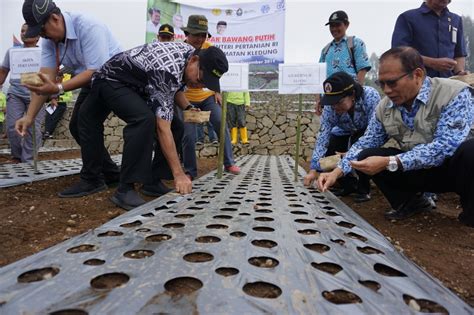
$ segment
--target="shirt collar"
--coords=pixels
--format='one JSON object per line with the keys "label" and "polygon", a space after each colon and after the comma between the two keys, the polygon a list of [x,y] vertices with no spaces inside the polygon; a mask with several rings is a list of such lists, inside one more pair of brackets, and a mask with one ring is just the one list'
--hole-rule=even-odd
{"label": "shirt collar", "polygon": [[[418,93],[414,101],[415,102],[419,102],[424,105],[428,102],[431,90],[432,82],[431,84],[430,78],[426,76]],[[390,99],[387,108],[393,108],[395,105]]]}
{"label": "shirt collar", "polygon": [[[427,6],[425,2],[423,2],[420,8],[421,13],[423,14],[427,14],[431,12],[434,12],[432,13],[436,14],[432,9]],[[446,7],[442,12],[441,14],[442,16],[449,12],[449,9]]]}
{"label": "shirt collar", "polygon": [[65,23],[66,31],[66,38],[69,39],[77,39],[77,37],[72,19],[72,18],[68,12],[64,12],[63,15]]}
{"label": "shirt collar", "polygon": [[335,41],[337,40],[333,39],[332,43],[336,44],[341,43],[345,41],[347,41],[348,36],[346,35],[338,42]]}

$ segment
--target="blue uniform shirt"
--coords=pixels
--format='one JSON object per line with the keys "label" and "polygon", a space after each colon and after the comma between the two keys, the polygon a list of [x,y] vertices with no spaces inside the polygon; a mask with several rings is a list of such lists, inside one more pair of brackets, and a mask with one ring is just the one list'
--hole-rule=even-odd
{"label": "blue uniform shirt", "polygon": [[320,171],[319,159],[325,156],[329,143],[330,135],[335,133],[330,131],[336,126],[345,134],[350,135],[366,129],[369,121],[374,114],[376,107],[380,100],[380,95],[373,87],[363,86],[364,92],[361,98],[355,102],[354,115],[352,119],[348,113],[338,115],[331,106],[324,106],[321,121],[320,133],[316,141],[311,161],[311,168]]}
{"label": "blue uniform shirt", "polygon": [[355,64],[357,69],[354,69],[351,60],[350,51],[348,47],[347,36],[344,36],[338,43],[334,40],[331,42],[326,54],[324,56],[324,48],[321,52],[319,63],[327,63],[327,77],[336,72],[342,71],[348,73],[355,79],[357,79],[357,72],[364,69],[370,70],[371,67],[367,53],[365,43],[360,39],[354,36],[353,44]]}
{"label": "blue uniform shirt", "polygon": [[[59,44],[60,54],[60,63],[67,67],[74,69],[74,73],[77,74],[87,70],[94,70],[98,69],[109,59],[114,55],[122,51],[122,48],[109,29],[105,24],[89,17],[79,14],[65,12],[63,15],[65,21],[66,31],[66,41]],[[50,40],[42,40],[42,67],[56,68],[56,47],[54,42]]]}
{"label": "blue uniform shirt", "polygon": [[[408,151],[397,155],[403,167],[404,171],[416,170],[420,169],[440,166],[447,157],[451,157],[456,150],[469,134],[470,128],[474,120],[474,99],[468,87],[466,87],[442,109],[437,125],[432,142],[418,145]],[[357,160],[357,157],[363,149],[380,147],[388,140],[388,136],[381,122],[374,115],[371,119],[365,133],[349,150],[345,157],[340,161],[338,166],[346,174],[351,171],[350,161]],[[411,112],[406,111],[404,107],[398,105],[396,108],[401,111],[402,119],[406,126],[413,129],[415,115],[421,106],[425,106],[431,96],[432,90],[432,85],[428,78],[425,78],[421,88],[413,104]],[[388,106],[397,106],[390,102]]]}
{"label": "blue uniform shirt", "polygon": [[[462,18],[446,9],[439,16],[424,3],[423,3],[420,8],[409,10],[401,14],[397,19],[392,38],[392,47],[405,46],[409,46],[418,50],[422,56],[436,58],[452,58],[467,56],[463,33]],[[427,75],[431,77],[449,77],[453,75],[453,71],[440,72],[427,67]]]}

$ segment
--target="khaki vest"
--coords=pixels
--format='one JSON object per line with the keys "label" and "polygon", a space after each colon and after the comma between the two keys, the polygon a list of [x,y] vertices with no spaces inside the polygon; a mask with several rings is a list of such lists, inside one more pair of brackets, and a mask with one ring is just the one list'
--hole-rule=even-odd
{"label": "khaki vest", "polygon": [[384,97],[376,108],[376,116],[383,126],[389,137],[395,139],[403,151],[408,151],[419,144],[432,142],[434,135],[442,109],[454,98],[459,94],[461,90],[469,86],[462,82],[450,79],[436,78],[428,78],[432,83],[430,97],[425,105],[421,105],[415,116],[414,125],[414,129],[412,132],[405,124],[402,119],[401,112],[397,109],[395,104],[392,108],[386,108],[390,101],[388,97]]}

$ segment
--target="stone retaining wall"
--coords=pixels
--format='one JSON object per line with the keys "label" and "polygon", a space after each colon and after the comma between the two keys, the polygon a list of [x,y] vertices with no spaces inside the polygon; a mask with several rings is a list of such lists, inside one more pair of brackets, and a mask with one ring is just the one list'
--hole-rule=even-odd
{"label": "stone retaining wall", "polygon": [[[236,156],[248,154],[263,154],[268,155],[294,154],[296,139],[296,131],[298,107],[298,96],[288,95],[283,96],[273,92],[252,92],[251,96],[252,102],[247,114],[247,125],[249,137],[249,145],[243,145],[239,144],[233,147]],[[314,113],[313,95],[304,95],[303,100],[303,111],[301,121],[302,138],[300,156],[308,160],[311,156],[314,145],[316,134],[320,124],[319,119]],[[105,143],[110,153],[121,153],[123,146],[122,136],[124,124],[118,117],[111,115],[104,125]],[[45,146],[61,146],[70,147],[76,144],[69,132],[68,125],[73,108],[69,108],[55,131],[54,138],[46,141]],[[197,148],[199,157],[212,157],[217,155],[217,146],[208,144]]]}

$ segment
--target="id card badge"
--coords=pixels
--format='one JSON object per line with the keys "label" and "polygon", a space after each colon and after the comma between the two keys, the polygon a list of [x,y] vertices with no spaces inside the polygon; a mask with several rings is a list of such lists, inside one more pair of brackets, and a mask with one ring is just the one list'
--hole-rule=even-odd
{"label": "id card badge", "polygon": [[458,32],[457,28],[453,27],[452,28],[452,43],[456,44],[457,42],[457,30]]}

